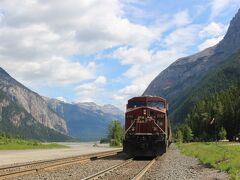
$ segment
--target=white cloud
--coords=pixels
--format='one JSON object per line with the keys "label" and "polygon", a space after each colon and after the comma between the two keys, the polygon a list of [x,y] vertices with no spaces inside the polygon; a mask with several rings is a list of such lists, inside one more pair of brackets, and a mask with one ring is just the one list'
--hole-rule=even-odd
{"label": "white cloud", "polygon": [[15,61],[13,64],[13,60],[1,60],[2,67],[12,74],[14,77],[18,77],[18,79],[25,83],[23,84],[27,84],[34,85],[32,84],[52,85],[52,84],[57,85],[64,85],[81,81],[87,79],[91,79],[95,77],[94,73],[96,69],[96,65],[92,62],[88,63],[88,65],[84,66],[77,62],[72,62],[61,57],[52,57],[48,59],[44,59],[36,61],[32,61],[22,62],[15,59]]}
{"label": "white cloud", "polygon": [[212,22],[209,24],[200,31],[199,35],[202,37],[217,37],[222,35],[226,33],[228,26],[226,26],[220,23]]}
{"label": "white cloud", "polygon": [[190,19],[188,11],[184,10],[185,11],[181,11],[177,13],[174,15],[172,23],[176,26],[179,27],[187,25],[190,23],[191,23],[191,17]]}
{"label": "white cloud", "polygon": [[132,78],[139,76],[139,75],[141,72],[141,65],[139,64],[140,65],[137,64],[132,66],[123,74],[127,77]]}
{"label": "white cloud", "polygon": [[210,17],[210,19],[212,19],[216,17],[226,8],[227,8],[227,6],[233,1],[231,0],[212,0],[212,11]]}
{"label": "white cloud", "polygon": [[113,57],[113,58],[118,59],[120,60],[122,64],[139,64],[146,63],[151,61],[151,54],[148,50],[140,48],[135,48],[120,47],[114,52]]}
{"label": "white cloud", "polygon": [[142,83],[140,84],[132,84],[125,87],[121,89],[117,92],[117,94],[112,95],[112,98],[118,103],[116,104],[120,109],[124,110],[125,106],[125,105],[127,101],[130,97],[139,96],[141,95],[143,91],[146,87],[147,86]]}
{"label": "white cloud", "polygon": [[218,36],[220,37],[212,38],[208,39],[203,42],[203,43],[198,46],[198,49],[201,51],[207,48],[215,45],[222,40],[224,36]]}
{"label": "white cloud", "polygon": [[67,102],[67,100],[63,97],[59,96],[61,97],[56,97],[56,99],[63,102]]}
{"label": "white cloud", "polygon": [[171,33],[166,37],[164,41],[165,41],[167,47],[170,48],[174,48],[183,49],[180,51],[183,51],[189,46],[193,45],[196,41],[197,37],[196,35],[199,31],[201,27],[202,26],[196,25],[190,25],[188,26],[183,28],[179,28],[175,30],[175,31]]}
{"label": "white cloud", "polygon": [[105,84],[106,86],[107,81],[106,77],[102,76],[98,76],[93,82],[87,83],[82,84],[75,88],[75,91],[78,96],[78,100],[76,101],[83,102],[96,102],[98,100],[97,98],[102,95],[103,97],[104,89]]}
{"label": "white cloud", "polygon": [[202,29],[199,33],[200,38],[202,38],[205,40],[200,44],[198,45],[198,49],[201,51],[207,48],[215,45],[220,41],[222,40],[227,30],[229,25],[224,25],[220,23],[212,22],[210,23]]}
{"label": "white cloud", "polygon": [[[0,66],[2,66],[12,74],[23,82],[36,82],[61,85],[76,83],[88,82],[80,85],[74,89],[80,101],[96,101],[105,96],[112,97],[119,103],[125,104],[127,99],[132,96],[141,95],[152,79],[175,60],[189,53],[188,50],[202,42],[198,47],[200,49],[211,46],[218,42],[226,30],[226,26],[217,22],[212,22],[205,27],[198,25],[192,23],[193,19],[187,10],[180,11],[174,14],[158,17],[156,17],[156,22],[145,25],[135,23],[127,18],[122,3],[141,2],[136,0],[78,0],[58,1],[36,0],[0,0]],[[126,86],[110,95],[110,90],[105,90],[108,80],[98,72],[98,65],[91,60],[87,63],[81,62],[81,59],[73,61],[70,57],[80,55],[91,55],[113,47],[121,47],[112,53],[108,53],[107,56],[119,60],[122,65],[128,65],[130,68],[119,77],[126,81]],[[232,1],[240,1],[238,0],[212,0],[212,18],[216,17],[219,13],[223,12],[227,5]],[[104,58],[100,54],[99,58]]]}
{"label": "white cloud", "polygon": [[[122,6],[120,1],[116,0],[99,0],[83,1],[73,0],[65,1],[25,0],[21,1],[15,0],[2,0],[0,3],[1,10],[0,21],[0,66],[4,67],[17,77],[26,81],[31,81],[31,77],[45,81],[47,77],[49,82],[64,84],[77,82],[83,80],[88,80],[93,78],[95,73],[94,68],[89,68],[87,64],[83,64],[79,62],[73,62],[68,59],[69,56],[81,54],[88,54],[95,53],[101,50],[121,45],[128,45],[142,47],[147,47],[158,35],[156,31],[143,25],[133,23],[123,16]],[[14,69],[20,65],[20,69],[16,70]]]}
{"label": "white cloud", "polygon": [[[151,51],[152,50],[131,48],[122,47],[114,53],[115,57],[119,59],[123,63],[133,65],[123,74],[131,80],[127,85],[115,93],[112,97],[119,101],[118,102],[120,107],[131,97],[136,96],[140,96],[144,91],[152,80],[163,70],[178,58],[186,56],[189,48],[196,44],[199,40],[199,36],[195,36],[205,27],[198,25],[191,24],[184,27],[180,27],[175,30],[162,39],[162,46],[166,48],[165,50]],[[131,55],[134,54],[135,56]]]}
{"label": "white cloud", "polygon": [[239,9],[240,0],[211,0],[211,4],[210,2],[211,7],[211,11],[210,20],[212,20],[216,18],[217,18],[222,15],[227,16],[228,12],[233,13],[233,10],[236,11]]}
{"label": "white cloud", "polygon": [[167,50],[164,50],[156,52],[151,54],[151,60],[150,62],[141,63],[137,64],[137,60],[136,59],[136,64],[132,65],[132,66],[128,71],[124,73],[125,77],[127,77],[131,79],[127,85],[113,94],[112,96],[115,100],[117,104],[116,105],[122,109],[124,109],[126,103],[129,98],[142,95],[142,94],[152,80],[163,70],[175,60],[181,57],[185,56],[186,55],[182,52],[175,49],[171,49]]}

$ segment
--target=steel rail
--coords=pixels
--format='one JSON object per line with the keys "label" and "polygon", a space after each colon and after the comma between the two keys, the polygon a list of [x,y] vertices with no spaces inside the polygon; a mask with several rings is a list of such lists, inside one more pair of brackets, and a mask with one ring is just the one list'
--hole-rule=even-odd
{"label": "steel rail", "polygon": [[156,161],[155,157],[154,159],[147,164],[133,179],[131,180],[140,180],[144,175]]}
{"label": "steel rail", "polygon": [[99,178],[99,177],[104,175],[105,174],[115,170],[116,169],[125,165],[133,161],[133,159],[129,159],[125,161],[116,165],[114,165],[106,169],[94,174],[82,179],[83,180],[94,180]]}
{"label": "steel rail", "polygon": [[[126,160],[126,161],[113,166],[101,171],[87,177],[82,179],[83,180],[95,180],[102,176],[115,170],[130,163],[134,161],[133,159],[130,159]],[[156,161],[155,157],[153,160],[152,160],[142,169],[141,170],[132,180],[140,180],[147,171]]]}
{"label": "steel rail", "polygon": [[5,167],[0,168],[0,180],[3,179],[5,179],[11,177],[16,177],[22,175],[24,175],[46,170],[57,168],[63,166],[72,164],[88,162],[89,161],[106,157],[115,155],[116,154],[122,152],[119,150],[112,150],[114,151],[109,151],[105,152],[95,153],[83,155],[69,157],[43,161],[29,163],[20,165],[16,165]]}

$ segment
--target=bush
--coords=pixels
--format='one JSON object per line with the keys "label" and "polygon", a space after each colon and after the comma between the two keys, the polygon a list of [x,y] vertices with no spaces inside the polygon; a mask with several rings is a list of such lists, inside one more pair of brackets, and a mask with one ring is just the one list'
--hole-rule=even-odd
{"label": "bush", "polygon": [[226,139],[227,133],[224,127],[221,127],[218,133],[218,137],[221,141],[222,140]]}

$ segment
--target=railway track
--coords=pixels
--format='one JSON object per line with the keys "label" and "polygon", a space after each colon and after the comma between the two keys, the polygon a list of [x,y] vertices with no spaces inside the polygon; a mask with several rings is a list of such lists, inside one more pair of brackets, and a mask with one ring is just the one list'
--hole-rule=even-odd
{"label": "railway track", "polygon": [[[131,159],[129,159],[123,162],[101,171],[82,179],[83,180],[95,180],[100,178],[105,179],[125,179],[128,175],[128,180],[130,176],[132,176],[131,179],[134,180],[140,180],[150,167],[155,163],[156,159],[155,157],[154,159],[147,161],[139,161]],[[138,173],[134,172],[127,175],[125,174],[127,173],[118,173],[112,174],[115,172],[113,171],[121,170],[122,167],[131,171],[133,169],[130,167],[135,167],[133,166],[139,163],[141,164],[139,168],[138,166]]]}
{"label": "railway track", "polygon": [[72,164],[83,163],[94,160],[98,159],[115,155],[121,152],[120,150],[112,150],[114,151],[110,151],[98,153],[83,155],[69,157],[51,160],[33,162],[24,164],[12,165],[13,166],[0,167],[0,180],[5,179],[16,177],[24,175],[38,172],[42,171],[49,170]]}

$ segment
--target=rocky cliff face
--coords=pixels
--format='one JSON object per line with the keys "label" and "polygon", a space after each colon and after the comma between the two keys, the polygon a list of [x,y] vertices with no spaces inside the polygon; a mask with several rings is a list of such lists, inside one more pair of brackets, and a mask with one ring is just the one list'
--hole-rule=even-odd
{"label": "rocky cliff face", "polygon": [[194,55],[187,57],[179,59],[172,64],[158,75],[150,84],[143,94],[146,95],[156,95],[165,97],[170,103],[170,110],[177,107],[177,100],[183,93],[187,91],[193,87],[210,71],[215,67],[219,65],[224,62],[227,58],[236,52],[240,49],[240,9],[231,22],[228,30],[223,40],[216,45]]}
{"label": "rocky cliff face", "polygon": [[0,69],[0,90],[1,90],[7,94],[12,100],[20,105],[30,114],[31,114],[34,119],[45,126],[53,129],[59,132],[66,134],[68,133],[66,124],[63,118],[60,117],[53,111],[48,107],[48,104],[41,96],[25,87],[14,79],[5,71],[1,68]]}
{"label": "rocky cliff face", "polygon": [[106,137],[107,133],[108,124],[113,120],[119,120],[123,123],[124,117],[124,113],[115,106],[109,105],[100,106],[92,102],[86,103],[82,103],[72,104],[63,102],[55,99],[51,99],[45,98],[48,102],[49,106],[57,112],[61,116],[65,118],[69,132],[71,136],[79,138],[82,140],[96,140],[101,138]]}
{"label": "rocky cliff face", "polygon": [[72,138],[56,131],[50,128],[45,126],[34,119],[32,115],[25,110],[22,106],[15,102],[15,100],[10,97],[4,92],[0,89],[0,133],[5,133],[9,135],[16,136],[20,136],[24,138],[41,140],[42,141],[63,141],[72,140]]}
{"label": "rocky cliff face", "polygon": [[237,13],[233,19],[231,20],[229,28],[224,38],[217,46],[216,52],[220,53],[224,53],[227,57],[228,56],[234,53],[239,50],[240,46],[240,8]]}

